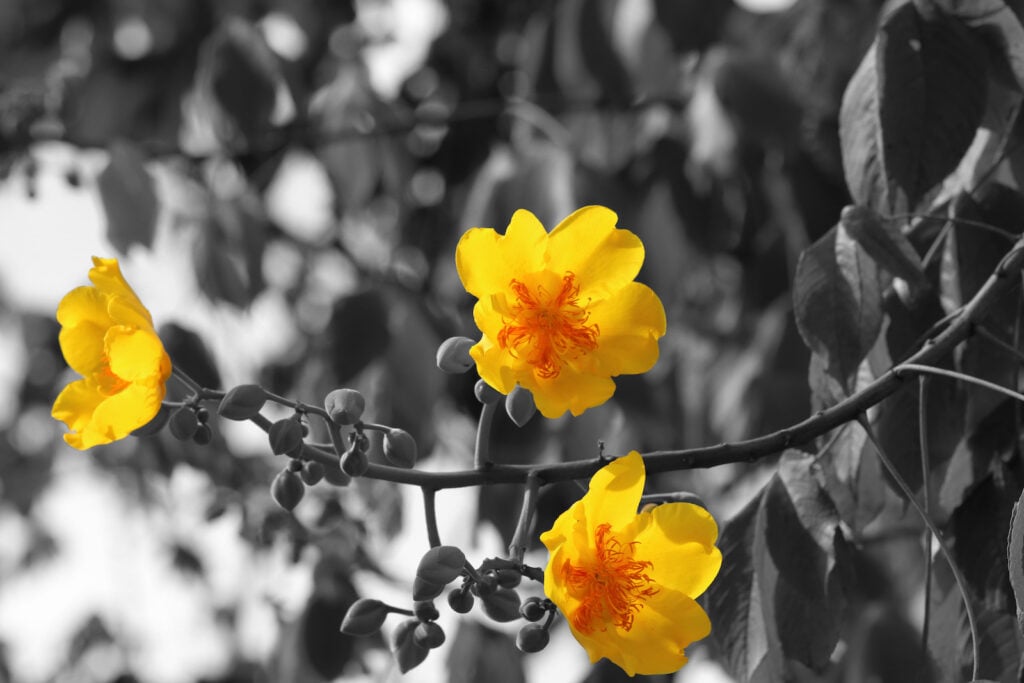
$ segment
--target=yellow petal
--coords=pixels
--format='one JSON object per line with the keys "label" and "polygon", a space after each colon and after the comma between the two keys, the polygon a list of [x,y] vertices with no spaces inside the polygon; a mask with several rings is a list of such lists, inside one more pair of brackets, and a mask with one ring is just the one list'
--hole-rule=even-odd
{"label": "yellow petal", "polygon": [[[711,629],[710,621],[705,612],[692,598],[672,590],[663,589],[648,599],[644,607],[636,613],[631,630],[611,629],[600,634],[605,637],[601,644],[608,654],[604,654],[630,675],[640,674],[651,675],[675,672],[688,661],[683,648],[707,636]],[[597,640],[596,633],[590,636],[590,640]]]}
{"label": "yellow petal", "polygon": [[650,576],[656,583],[694,598],[703,593],[717,575],[721,565],[722,557],[718,548],[714,546],[718,531],[715,521],[708,511],[698,505],[680,502],[659,505],[652,511],[639,516],[637,522],[638,531],[635,536],[637,558],[651,562]]}
{"label": "yellow petal", "polygon": [[613,394],[616,386],[609,376],[577,371],[570,365],[564,365],[557,376],[550,378],[540,378],[531,370],[523,373],[519,380],[521,384],[532,392],[538,409],[544,416],[551,419],[561,417],[567,410],[577,417],[587,409],[605,403]]}
{"label": "yellow petal", "polygon": [[591,531],[601,524],[610,524],[613,530],[623,529],[635,520],[645,481],[645,468],[641,455],[636,451],[632,451],[627,455],[617,459],[600,469],[591,479],[588,492],[582,499],[585,506],[587,522]]}
{"label": "yellow petal", "polygon": [[[87,379],[82,379],[70,383],[63,389],[54,402],[51,413],[54,418],[65,423],[72,432],[80,432],[86,429],[97,406],[104,400],[105,396],[100,392],[97,384]],[[77,448],[86,448],[89,446],[79,446],[69,442]]]}
{"label": "yellow petal", "polygon": [[89,322],[83,322],[71,327],[63,327],[59,333],[58,340],[63,356],[70,367],[83,376],[88,376],[93,374],[103,367],[105,359],[104,336],[106,329]]}
{"label": "yellow petal", "polygon": [[475,361],[478,373],[485,382],[500,393],[507,395],[513,390],[520,378],[525,378],[531,375],[530,371],[521,369],[524,361],[515,358],[506,350],[501,348],[488,337],[484,338],[470,349],[470,355]]}
{"label": "yellow petal", "polygon": [[106,294],[119,297],[123,300],[123,304],[129,307],[142,319],[152,326],[152,320],[149,313],[122,275],[117,259],[106,259],[98,257],[93,257],[94,266],[89,273],[89,278],[100,291]]}
{"label": "yellow petal", "polygon": [[528,211],[520,209],[514,214],[504,236],[499,235],[492,228],[471,228],[464,233],[456,248],[456,267],[465,289],[479,299],[507,290],[511,280],[541,269],[544,265],[544,256],[547,249],[548,234],[535,216]]}
{"label": "yellow petal", "polygon": [[94,287],[82,286],[72,290],[62,298],[57,308],[56,317],[59,324],[65,327],[72,327],[84,323],[89,323],[101,327],[107,327],[112,323],[107,309],[108,305],[107,296]]}
{"label": "yellow petal", "polygon": [[581,300],[603,298],[633,280],[638,273],[644,260],[644,248],[640,239],[630,231],[616,228],[617,214],[604,206],[588,206],[579,209],[561,222],[552,232],[550,238],[548,267],[556,273],[574,272],[579,280]]}
{"label": "yellow petal", "polygon": [[159,338],[154,332],[144,329],[140,330],[119,326],[109,328],[105,337],[105,343],[109,357],[110,369],[116,376],[129,381],[164,381],[167,375],[162,376],[166,354]]}
{"label": "yellow petal", "polygon": [[609,298],[594,302],[588,306],[589,323],[597,325],[600,332],[597,349],[579,363],[582,367],[588,367],[593,372],[601,372],[611,375],[643,373],[650,369],[658,359],[659,349],[657,340],[667,332],[665,312],[659,297],[648,287],[640,283],[630,282]]}
{"label": "yellow petal", "polygon": [[165,393],[165,386],[161,384],[134,383],[129,385],[122,391],[109,397],[96,408],[90,428],[109,437],[109,441],[121,439],[127,436],[136,429],[148,423],[157,413]]}

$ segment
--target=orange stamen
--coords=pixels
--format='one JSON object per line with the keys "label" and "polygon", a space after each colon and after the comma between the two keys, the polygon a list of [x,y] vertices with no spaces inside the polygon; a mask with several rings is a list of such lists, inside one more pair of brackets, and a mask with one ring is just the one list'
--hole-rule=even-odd
{"label": "orange stamen", "polygon": [[500,347],[507,349],[515,356],[522,353],[528,363],[535,368],[539,377],[549,379],[558,375],[564,362],[576,358],[597,348],[599,329],[596,324],[588,325],[589,314],[578,302],[579,286],[573,273],[569,272],[563,276],[561,289],[551,297],[543,286],[537,286],[534,291],[515,278],[508,284],[517,301],[511,307],[512,318],[505,323],[497,338]]}
{"label": "orange stamen", "polygon": [[596,630],[605,631],[610,624],[627,632],[632,628],[635,616],[643,606],[647,598],[657,593],[658,589],[647,572],[654,567],[651,562],[634,560],[636,541],[624,545],[610,533],[610,524],[601,524],[595,530],[596,552],[594,562],[578,567],[567,561],[562,569],[563,578],[572,594],[581,597],[581,604],[569,618],[574,628],[581,633],[590,634]]}

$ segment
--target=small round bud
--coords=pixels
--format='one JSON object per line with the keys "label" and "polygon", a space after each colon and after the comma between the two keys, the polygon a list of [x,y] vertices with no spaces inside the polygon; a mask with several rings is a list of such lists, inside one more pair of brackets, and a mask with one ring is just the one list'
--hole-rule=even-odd
{"label": "small round bud", "polygon": [[429,621],[427,622],[421,622],[415,629],[413,633],[413,638],[416,643],[422,647],[433,649],[438,647],[445,642],[445,635],[443,629],[435,622]]}
{"label": "small round bud", "polygon": [[495,403],[501,399],[502,395],[482,379],[477,381],[474,387],[474,393],[478,401],[483,404],[487,405]]}
{"label": "small round bud", "polygon": [[541,625],[537,624],[528,624],[521,629],[517,635],[516,640],[516,645],[519,650],[525,653],[535,653],[545,648],[551,639],[548,630]]}
{"label": "small round bud", "polygon": [[364,451],[354,447],[350,447],[342,456],[339,462],[341,471],[350,477],[360,477],[367,471],[369,464],[368,457]]}
{"label": "small round bud", "polygon": [[212,442],[213,434],[211,427],[208,424],[200,423],[192,437],[193,442],[203,446],[208,445]]}
{"label": "small round bud", "polygon": [[325,468],[321,463],[313,461],[306,461],[303,466],[300,476],[307,486],[313,486],[323,479],[325,475]]}
{"label": "small round bud", "polygon": [[472,593],[462,587],[454,588],[449,594],[447,599],[449,606],[454,612],[462,614],[468,613],[474,605],[475,599]]}
{"label": "small round bud", "polygon": [[536,411],[536,406],[531,392],[520,385],[517,384],[513,390],[506,396],[505,405],[506,411],[512,421],[519,427],[523,427],[532,417]]}
{"label": "small round bud", "polygon": [[436,361],[438,368],[447,373],[454,374],[465,373],[475,365],[475,361],[470,355],[469,350],[476,343],[470,338],[459,336],[446,339],[437,349]]}
{"label": "small round bud", "polygon": [[331,391],[325,398],[325,409],[333,421],[342,425],[349,425],[354,424],[360,420],[365,409],[365,399],[361,393],[353,389],[344,388]]}
{"label": "small round bud", "polygon": [[287,465],[287,469],[292,472],[297,473],[301,472],[303,468],[303,463],[299,460],[295,459],[291,459]]}
{"label": "small round bud", "polygon": [[385,457],[396,466],[408,469],[413,467],[416,463],[417,457],[417,445],[411,434],[402,429],[392,428],[385,433],[383,447]]}
{"label": "small round bud", "polygon": [[271,494],[275,501],[284,509],[290,511],[299,503],[304,495],[305,488],[300,478],[292,471],[288,468],[284,468],[274,479],[271,486]]}
{"label": "small round bud", "polygon": [[208,409],[204,407],[198,407],[195,412],[196,412],[196,416],[200,424],[205,424],[208,422],[210,414]]}
{"label": "small round bud", "polygon": [[544,617],[546,610],[543,606],[541,599],[535,596],[526,599],[520,607],[520,614],[526,621],[535,622]]}
{"label": "small round bud", "polygon": [[194,409],[188,405],[177,408],[172,414],[169,421],[169,429],[172,435],[176,438],[183,441],[191,439],[199,425]]}
{"label": "small round bud", "polygon": [[237,386],[228,391],[218,406],[218,413],[222,418],[241,421],[246,420],[258,414],[266,400],[266,393],[260,385],[248,384]]}
{"label": "small round bud", "polygon": [[331,485],[339,487],[345,487],[349,485],[351,481],[351,477],[340,469],[340,462],[336,464],[324,466],[324,479]]}
{"label": "small round bud", "polygon": [[[453,546],[441,545],[429,549],[422,557],[417,567],[416,576],[429,582],[443,587],[459,576],[466,565],[466,558],[463,552],[458,548]],[[431,598],[422,598],[414,595],[414,599],[418,600]]]}
{"label": "small round bud", "polygon": [[268,432],[268,437],[272,451],[277,455],[287,454],[292,452],[301,446],[302,442],[302,437],[301,428],[298,422],[292,418],[287,418],[276,421],[272,424]]}
{"label": "small round bud", "polygon": [[385,603],[375,599],[364,598],[356,601],[349,608],[342,622],[340,629],[342,633],[357,636],[368,636],[378,631],[383,624],[387,615],[390,611]]}
{"label": "small round bud", "polygon": [[424,622],[433,621],[439,618],[439,612],[434,604],[433,600],[423,600],[421,601],[416,601],[413,610],[414,614],[419,620]]}

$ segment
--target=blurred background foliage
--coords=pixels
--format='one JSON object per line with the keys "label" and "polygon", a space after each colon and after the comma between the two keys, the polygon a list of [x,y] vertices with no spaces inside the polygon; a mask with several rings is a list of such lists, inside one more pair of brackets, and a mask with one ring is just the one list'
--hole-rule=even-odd
{"label": "blurred background foliage", "polygon": [[[415,435],[425,467],[462,467],[470,461],[476,375],[446,377],[433,366],[437,344],[451,334],[474,336],[471,304],[454,271],[454,244],[469,226],[503,227],[516,208],[529,208],[550,228],[579,205],[604,204],[645,241],[648,255],[640,277],[662,297],[670,323],[658,365],[644,376],[619,378],[614,399],[576,419],[534,420],[521,430],[500,415],[493,459],[520,463],[591,458],[598,453],[698,446],[764,434],[810,415],[809,354],[794,326],[789,289],[799,253],[829,230],[848,198],[837,125],[843,91],[876,33],[881,0],[797,0],[778,12],[755,12],[730,0],[420,0],[7,0],[0,4],[0,174],[31,202],[52,202],[37,186],[41,173],[59,173],[68,186],[95,194],[103,207],[105,243],[128,264],[171,251],[197,294],[189,307],[213,312],[222,327],[163,312],[155,292],[135,286],[154,314],[173,360],[207,387],[257,380],[271,391],[313,404],[338,385],[365,392],[374,421],[402,427]],[[0,533],[13,540],[0,551],[0,681],[313,681],[390,675],[383,640],[349,640],[337,627],[354,596],[401,585],[425,541],[405,493],[393,485],[363,480],[347,489],[316,486],[293,517],[272,504],[267,487],[279,466],[261,439],[218,428],[210,447],[178,441],[166,433],[70,455],[47,411],[67,372],[56,344],[56,321],[7,297],[0,308],[16,367],[4,370],[12,388],[0,432]],[[205,608],[169,666],[159,639],[113,604],[128,597],[77,605],[44,649],[24,645],[32,621],[55,622],[71,591],[48,595],[45,577],[63,566],[62,582],[105,582],[103,562],[89,570],[61,562],[73,553],[58,528],[78,480],[120,501],[117,515],[146,521],[123,540],[145,544],[189,595],[203,595]],[[919,529],[874,471],[861,475],[854,541],[867,600],[883,598],[897,608],[864,613],[850,647],[864,660],[909,656],[883,650],[917,638],[905,616],[921,599]],[[571,647],[523,658],[495,625],[466,619],[450,631],[447,652],[421,680],[541,681],[564,658],[579,680],[609,682],[622,677],[615,667],[589,667]],[[751,499],[777,469],[773,462],[660,475],[651,488],[696,491],[720,520],[757,513]],[[493,487],[454,498],[462,543],[500,553],[514,527],[520,490]],[[392,50],[410,52],[396,33],[404,12],[414,12],[425,50],[388,80],[376,65]],[[569,484],[542,490],[539,531],[580,494]],[[276,311],[273,323],[244,338],[232,321]],[[680,674],[677,680],[730,680],[712,666]],[[725,656],[712,641],[693,648],[694,660],[719,661]],[[145,619],[166,622],[180,616],[141,599]],[[146,590],[170,590],[161,569]],[[34,227],[5,225],[5,240]],[[977,505],[1010,505],[997,496]]]}

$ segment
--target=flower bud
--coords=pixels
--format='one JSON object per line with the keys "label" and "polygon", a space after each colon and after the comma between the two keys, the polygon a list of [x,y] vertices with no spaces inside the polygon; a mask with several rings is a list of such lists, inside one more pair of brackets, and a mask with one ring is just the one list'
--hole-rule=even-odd
{"label": "flower bud", "polygon": [[339,463],[342,472],[350,477],[361,477],[367,470],[369,465],[369,461],[365,452],[361,449],[353,445],[341,457]]}
{"label": "flower bud", "polygon": [[460,336],[456,336],[446,339],[437,349],[436,361],[438,368],[447,373],[454,374],[464,373],[474,367],[475,363],[468,350],[476,343],[471,339]]}
{"label": "flower bud", "polygon": [[433,600],[423,600],[415,602],[413,610],[415,616],[421,621],[433,621],[439,618],[439,612],[434,604]]}
{"label": "flower bud", "polygon": [[200,423],[192,437],[193,442],[199,445],[205,446],[212,442],[213,435],[211,427],[208,424]]}
{"label": "flower bud", "polygon": [[537,624],[526,624],[518,633],[516,639],[516,647],[521,651],[525,653],[535,653],[545,648],[549,642],[550,638],[548,630],[543,625]]}
{"label": "flower bud", "polygon": [[506,396],[505,403],[506,412],[512,421],[519,427],[523,427],[532,417],[536,411],[536,406],[531,392],[520,385],[517,384],[511,392]]}
{"label": "flower bud", "polygon": [[482,404],[489,405],[497,402],[503,396],[498,391],[481,379],[477,381],[474,387],[474,393],[478,401]]}
{"label": "flower bud", "polygon": [[187,405],[176,408],[171,415],[169,421],[169,430],[174,437],[183,441],[191,439],[195,433],[199,423],[193,408]]}
{"label": "flower bud", "polygon": [[517,592],[510,589],[498,588],[489,595],[482,595],[481,598],[485,613],[494,620],[500,622],[508,622],[520,618],[520,598]]}
{"label": "flower bud", "polygon": [[451,582],[460,575],[466,564],[465,554],[458,547],[442,545],[431,548],[422,556],[417,569],[416,576],[431,583],[443,586]]}
{"label": "flower bud", "polygon": [[471,591],[479,597],[483,598],[493,594],[497,589],[496,580],[493,576],[485,575],[478,581],[474,582],[471,586]]}
{"label": "flower bud", "polygon": [[249,419],[259,413],[266,400],[266,393],[260,385],[250,384],[236,386],[229,391],[220,402],[217,413],[223,418],[240,421]]}
{"label": "flower bud", "polygon": [[412,594],[413,600],[422,601],[429,601],[439,596],[444,590],[445,584],[435,582],[416,575],[413,582]]}
{"label": "flower bud", "polygon": [[200,424],[206,424],[209,419],[209,410],[206,408],[201,406],[195,409],[197,418]]}
{"label": "flower bud", "polygon": [[535,622],[542,619],[547,610],[543,607],[541,599],[535,596],[526,599],[520,607],[520,614],[526,621]]}
{"label": "flower bud", "polygon": [[171,414],[171,410],[167,405],[162,403],[155,416],[146,424],[139,427],[131,432],[131,435],[137,437],[144,437],[153,435],[159,432],[168,422]]}
{"label": "flower bud", "polygon": [[354,424],[360,420],[365,408],[365,399],[361,393],[353,389],[344,388],[331,391],[325,398],[325,409],[333,421],[341,425],[349,425]]}
{"label": "flower bud", "polygon": [[420,645],[413,637],[414,630],[422,623],[415,619],[409,619],[401,623],[395,630],[392,637],[393,643],[393,652],[401,672],[405,673],[420,664],[427,656],[429,649]]}
{"label": "flower bud", "polygon": [[449,606],[454,612],[462,614],[468,613],[474,605],[475,599],[472,593],[462,587],[454,588],[449,594],[447,599]]}
{"label": "flower bud", "polygon": [[313,486],[323,479],[325,475],[325,468],[321,463],[314,461],[306,461],[303,466],[300,476],[304,483],[308,486]]}
{"label": "flower bud", "polygon": [[271,448],[275,455],[288,454],[301,447],[302,441],[302,434],[301,427],[298,421],[293,418],[286,418],[277,421],[272,424],[268,432],[268,436]]}
{"label": "flower bud", "polygon": [[413,638],[417,644],[424,648],[433,649],[438,647],[445,642],[445,634],[442,628],[436,623],[432,621],[422,622],[413,630]]}
{"label": "flower bud", "polygon": [[342,622],[340,629],[342,633],[355,636],[368,636],[378,631],[383,624],[390,610],[386,604],[376,599],[363,598],[356,601],[350,606]]}
{"label": "flower bud", "polygon": [[304,495],[305,488],[300,478],[293,472],[289,469],[285,468],[274,479],[271,486],[271,494],[275,501],[284,509],[290,511],[299,503]]}
{"label": "flower bud", "polygon": [[351,481],[351,477],[340,469],[340,463],[336,464],[324,466],[324,478],[331,485],[339,487],[345,487],[349,485]]}
{"label": "flower bud", "polygon": [[396,466],[408,469],[413,467],[416,463],[417,457],[417,445],[411,434],[402,429],[392,428],[385,433],[383,447],[385,457]]}
{"label": "flower bud", "polygon": [[498,585],[503,588],[514,588],[520,585],[522,578],[522,573],[516,569],[505,568],[495,570],[495,575]]}

